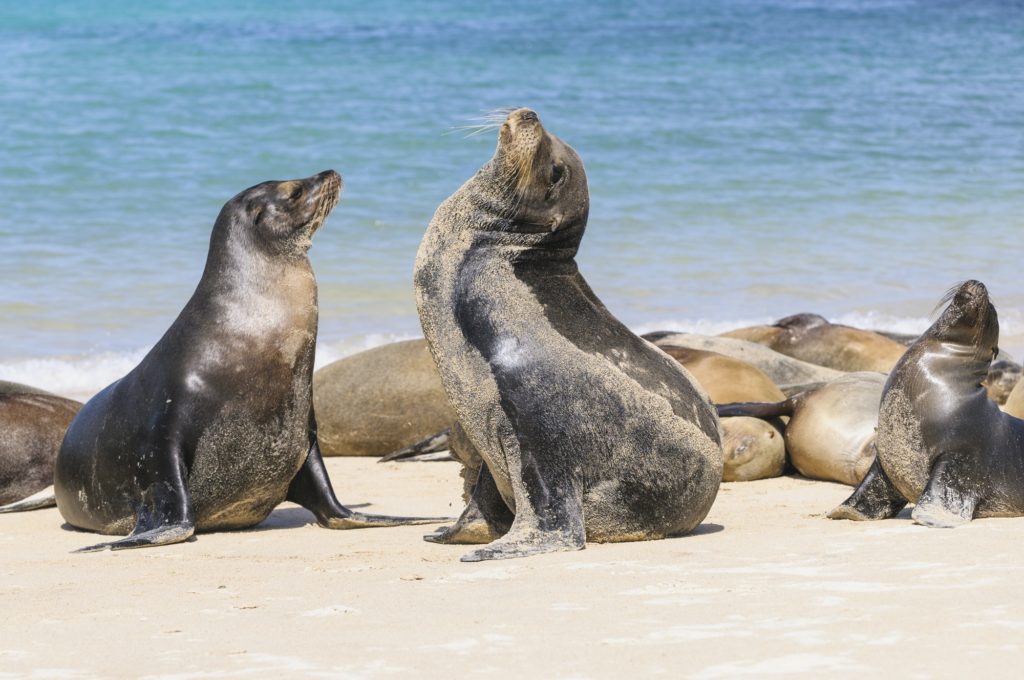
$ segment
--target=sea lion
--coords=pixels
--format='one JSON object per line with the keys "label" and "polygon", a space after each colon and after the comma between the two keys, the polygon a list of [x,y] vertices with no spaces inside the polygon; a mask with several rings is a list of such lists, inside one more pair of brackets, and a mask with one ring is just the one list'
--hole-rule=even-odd
{"label": "sea lion", "polygon": [[[990,367],[983,384],[990,399],[1000,405],[1005,405],[1019,383],[1024,372],[1024,367],[1012,360],[997,358]],[[1018,417],[1024,414],[1013,412],[1004,408],[1004,410]]]}
{"label": "sea lion", "polygon": [[[715,352],[674,346],[665,346],[660,348],[683,365],[707,393],[713,403],[754,402],[777,402],[787,398],[764,372],[747,362]],[[724,458],[723,481],[750,481],[780,476],[784,472],[786,460],[785,445],[782,434],[785,426],[781,420],[775,419],[771,422],[756,418],[733,417],[721,419]]]}
{"label": "sea lion", "polygon": [[399,524],[406,520],[354,513],[340,504],[333,493],[318,446],[311,385],[318,315],[316,282],[307,254],[312,237],[339,199],[342,178],[332,170],[306,179],[258,184],[238,194],[224,206],[213,228],[206,267],[196,290],[172,326],[135,369],[88,401],[70,425],[56,462],[55,490],[58,509],[69,524],[82,529],[129,537],[83,550],[134,548],[180,542],[198,531],[245,528],[260,523],[285,498],[310,509],[323,527],[346,528]]}
{"label": "sea lion", "polygon": [[906,350],[905,346],[894,340],[876,333],[830,322],[818,315],[805,313],[786,317],[769,326],[757,326],[739,329],[722,334],[722,336],[746,340],[762,344],[780,353],[811,363],[843,371],[874,371],[887,373]]}
{"label": "sea lion", "polygon": [[573,149],[544,129],[535,111],[519,109],[507,114],[494,157],[438,208],[417,253],[414,278],[417,305],[423,329],[458,420],[484,462],[469,505],[457,522],[426,537],[437,543],[495,541],[462,557],[464,561],[518,557],[560,550],[583,549],[586,540],[601,542],[653,539],[689,532],[705,517],[717,493],[722,473],[721,434],[717,417],[706,396],[681,366],[655,347],[634,335],[605,308],[580,274],[574,259],[587,223],[589,200],[584,166]]}
{"label": "sea lion", "polygon": [[417,339],[392,343],[355,354],[332,363],[316,372],[313,377],[313,392],[320,447],[324,456],[380,456],[419,440],[448,426],[455,418],[444,391],[425,340]]}
{"label": "sea lion", "polygon": [[728,416],[771,417],[790,416],[785,432],[786,449],[795,468],[806,477],[855,485],[861,481],[873,462],[875,433],[881,394],[886,378],[883,374],[871,372],[849,373],[829,382],[815,385],[781,402],[773,404],[727,404],[718,406],[719,414],[726,421]]}
{"label": "sea lion", "polygon": [[1008,396],[1005,402],[1002,406],[1003,411],[1012,416],[1020,418],[1024,418],[1024,381],[1018,381]]}
{"label": "sea lion", "polygon": [[882,396],[876,441],[877,457],[868,474],[851,496],[828,515],[834,519],[873,520],[895,516],[908,502],[917,503],[911,516],[916,523],[932,527],[953,527],[977,517],[1024,515],[1024,421],[1002,412],[981,386],[997,350],[999,331],[997,313],[982,282],[970,280],[955,288],[939,304],[949,303],[933,325],[912,345],[890,374]]}
{"label": "sea lion", "polygon": [[29,386],[0,380],[0,504],[8,504],[28,497],[52,485],[54,462],[68,425],[83,404]]}
{"label": "sea lion", "polygon": [[770,349],[760,344],[738,339],[715,336],[707,336],[671,331],[659,331],[645,334],[642,337],[664,350],[670,347],[680,347],[712,351],[744,361],[755,366],[767,375],[776,385],[785,390],[786,386],[828,381],[841,376],[842,372],[795,359]]}

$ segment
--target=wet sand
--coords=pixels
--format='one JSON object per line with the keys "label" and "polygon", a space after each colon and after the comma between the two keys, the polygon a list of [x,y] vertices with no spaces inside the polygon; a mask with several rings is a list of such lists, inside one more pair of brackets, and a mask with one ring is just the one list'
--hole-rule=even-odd
{"label": "wet sand", "polygon": [[[831,522],[822,515],[849,494],[846,487],[794,477],[724,485],[708,518],[693,536],[655,542],[589,546],[585,551],[479,564],[459,563],[466,546],[437,546],[420,540],[429,527],[332,531],[316,528],[309,512],[284,505],[256,530],[199,535],[195,541],[164,548],[76,555],[69,551],[99,541],[97,536],[65,529],[55,509],[0,518],[0,677],[294,678],[477,677],[615,678],[658,675],[709,679],[743,677],[864,677],[865,672],[913,678],[963,675],[1014,678],[1024,645],[1024,519],[985,519],[955,530],[931,530],[913,525],[906,510],[898,519],[875,523]],[[342,501],[385,513],[457,514],[461,508],[460,483],[454,462],[379,465],[366,459],[330,459],[328,465]]]}

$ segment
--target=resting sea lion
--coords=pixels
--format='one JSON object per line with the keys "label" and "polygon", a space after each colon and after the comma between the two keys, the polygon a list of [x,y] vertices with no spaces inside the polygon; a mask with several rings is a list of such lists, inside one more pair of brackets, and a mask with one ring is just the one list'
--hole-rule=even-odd
{"label": "resting sea lion", "polygon": [[[999,405],[1005,405],[1021,380],[1023,369],[1021,365],[1011,360],[1003,359],[998,359],[993,362],[983,383],[989,398]],[[1004,408],[1008,412],[1018,417],[1024,414],[1012,412]]]}
{"label": "resting sea lion", "polygon": [[757,326],[730,331],[722,336],[757,342],[781,353],[807,362],[843,371],[874,371],[887,373],[907,349],[898,342],[874,332],[831,323],[817,314],[799,314],[784,318],[770,326]]}
{"label": "resting sea lion", "polygon": [[689,532],[705,517],[717,493],[723,468],[719,422],[706,396],[674,360],[636,336],[610,314],[581,276],[574,259],[586,225],[589,202],[584,166],[574,150],[544,129],[534,111],[519,109],[507,115],[493,159],[438,208],[419,249],[414,276],[417,306],[424,331],[458,420],[484,461],[471,502],[458,521],[427,538],[436,542],[461,543],[500,538],[462,558],[467,561],[517,557],[560,550],[582,549],[586,539],[599,542],[652,539]]}
{"label": "resting sea lion", "polygon": [[311,510],[321,525],[332,528],[392,525],[406,520],[354,513],[335,499],[318,447],[311,389],[318,312],[316,283],[307,254],[313,235],[339,200],[341,177],[333,170],[302,180],[261,183],[237,195],[224,206],[214,226],[206,268],[196,290],[176,321],[136,368],[90,400],[71,423],[56,462],[55,487],[58,509],[70,525],[106,534],[131,534],[126,538],[93,546],[84,550],[133,548],[184,541],[197,530],[237,529],[257,525],[286,498]]}
{"label": "resting sea lion", "polygon": [[381,456],[445,428],[454,420],[454,414],[449,405],[425,340],[416,339],[387,344],[338,360],[319,370],[313,375],[313,396],[318,425],[318,437],[322,453],[327,456]]}
{"label": "resting sea lion", "polygon": [[863,520],[888,518],[897,514],[907,502],[916,503],[912,516],[916,523],[934,527],[952,527],[978,517],[1024,515],[1024,421],[1002,412],[981,386],[997,350],[999,331],[997,313],[982,282],[968,280],[942,299],[949,304],[936,321],[909,349],[890,374],[882,396],[876,442],[877,458],[866,477],[850,498],[830,513],[830,518]]}
{"label": "resting sea lion", "polygon": [[795,468],[806,477],[855,485],[862,480],[874,458],[874,440],[880,399],[885,379],[882,373],[858,372],[845,375],[835,380],[817,385],[776,404],[727,404],[718,406],[720,416],[791,417],[785,429],[786,449]]}
{"label": "resting sea lion", "polygon": [[[713,403],[754,402],[778,402],[786,398],[782,391],[758,368],[744,361],[714,352],[674,346],[665,346],[660,348],[683,365],[704,389]],[[722,481],[750,481],[783,475],[786,460],[783,436],[784,424],[778,418],[770,422],[758,418],[733,417],[722,419],[724,464]]]}
{"label": "resting sea lion", "polygon": [[[82,405],[76,401],[64,398],[29,386],[0,380],[0,504],[12,503],[41,491],[52,485],[54,461],[68,426]],[[40,504],[33,504],[33,508],[52,505],[52,495]]]}
{"label": "resting sea lion", "polygon": [[778,386],[784,389],[788,385],[824,382],[841,376],[842,372],[795,359],[770,349],[760,344],[738,339],[714,336],[706,336],[669,331],[659,331],[646,334],[642,336],[663,350],[670,347],[680,347],[711,351],[739,359],[755,366],[763,372]]}

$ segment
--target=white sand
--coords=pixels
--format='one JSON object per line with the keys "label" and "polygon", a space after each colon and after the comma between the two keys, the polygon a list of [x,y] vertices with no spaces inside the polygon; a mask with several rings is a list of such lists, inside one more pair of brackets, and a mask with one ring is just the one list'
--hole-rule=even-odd
{"label": "white sand", "polygon": [[[1024,644],[1024,519],[986,519],[952,531],[915,527],[907,517],[876,523],[836,522],[821,516],[850,492],[836,484],[784,479],[724,485],[710,516],[694,536],[656,542],[589,546],[585,551],[477,564],[457,562],[466,546],[436,546],[419,539],[430,527],[334,531],[317,528],[304,510],[285,505],[256,530],[201,535],[193,542],[156,549],[73,555],[68,551],[98,541],[98,536],[63,529],[56,509],[0,518],[0,678],[471,677],[619,678],[656,675],[710,679],[744,677],[863,677],[866,671],[893,677],[1018,677]],[[373,502],[373,512],[447,514],[462,509],[455,463],[376,464],[369,460],[334,459],[327,462],[345,503]]]}

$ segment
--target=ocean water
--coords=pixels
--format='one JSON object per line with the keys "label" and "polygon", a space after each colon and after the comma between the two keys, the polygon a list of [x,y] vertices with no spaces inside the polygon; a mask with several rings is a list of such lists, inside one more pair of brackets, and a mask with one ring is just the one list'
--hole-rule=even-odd
{"label": "ocean water", "polygon": [[1024,225],[1024,7],[1018,2],[724,0],[681,2],[317,2],[247,1],[145,3],[53,0],[0,3],[0,339],[0,377],[85,397],[130,369],[167,328],[191,294],[203,268],[210,229],[221,205],[240,190],[264,180],[300,177],[333,167],[345,176],[346,192],[310,252],[320,285],[320,363],[370,345],[419,334],[410,277],[418,242],[436,206],[492,155],[496,133],[467,137],[457,129],[496,107],[531,106],[550,129],[576,148],[587,166],[592,214],[578,260],[593,288],[615,314],[637,330],[668,328],[715,332],[808,310],[855,325],[913,332],[926,328],[934,304],[950,286],[968,277],[986,281],[1000,309],[1005,347],[1024,347],[1024,296],[1019,275]]}

